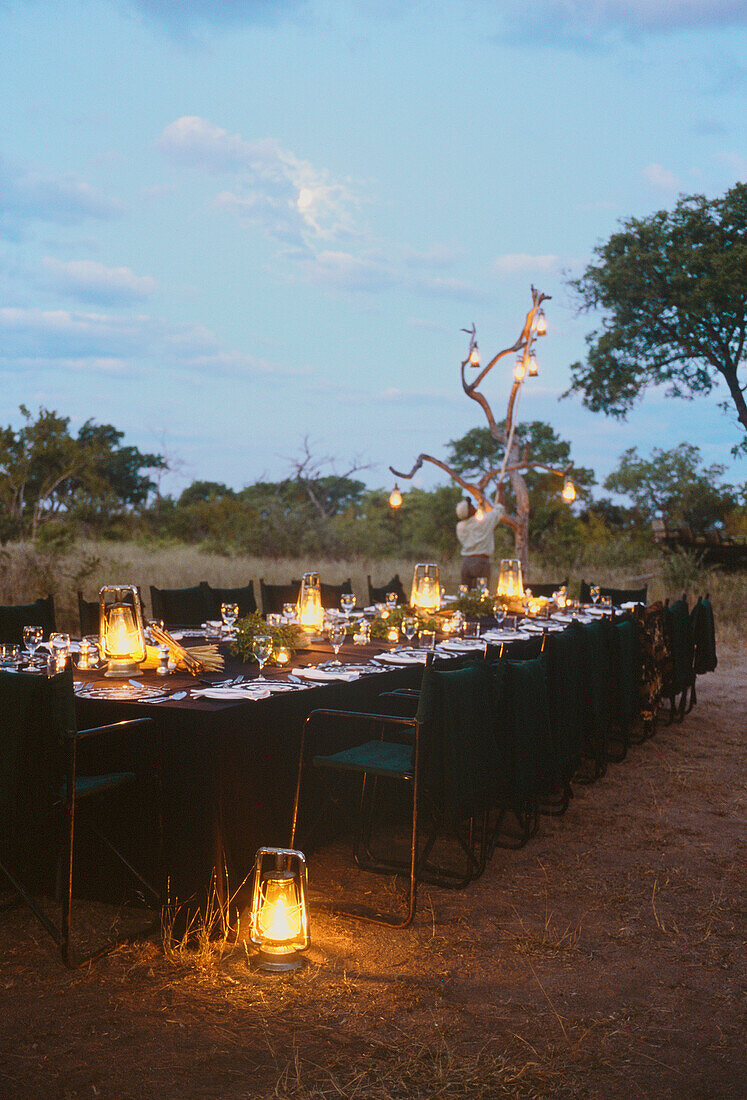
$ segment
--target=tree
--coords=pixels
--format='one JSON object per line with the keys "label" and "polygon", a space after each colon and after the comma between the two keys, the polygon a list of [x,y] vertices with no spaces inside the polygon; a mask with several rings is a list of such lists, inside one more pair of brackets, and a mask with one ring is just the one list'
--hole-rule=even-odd
{"label": "tree", "polygon": [[[738,183],[719,199],[709,200],[703,195],[682,196],[672,212],[661,210],[647,218],[622,221],[622,230],[594,249],[595,259],[580,278],[569,283],[580,298],[580,311],[602,310],[601,328],[587,335],[588,361],[571,365],[572,383],[567,393],[580,393],[587,408],[623,419],[648,386],[667,384],[666,395],[689,399],[710,393],[721,376],[725,381],[742,428],[747,432],[747,402],[738,374],[744,361],[747,307],[747,184]],[[747,452],[747,435],[733,450]]]}
{"label": "tree", "polygon": [[[513,494],[514,511],[505,510],[500,518],[513,532],[516,554],[526,571],[528,567],[530,502],[526,471],[543,468],[547,473],[564,477],[568,503],[575,498],[575,490],[569,478],[570,464],[565,469],[557,469],[530,456],[527,443],[522,447],[521,434],[517,429],[516,408],[521,388],[526,379],[535,377],[538,372],[534,346],[537,337],[546,335],[546,323],[542,303],[549,298],[531,286],[532,305],[526,315],[520,334],[515,343],[497,353],[481,368],[475,326],[466,331],[470,337],[467,356],[460,366],[462,387],[465,394],[479,405],[486,417],[489,435],[502,450],[502,459],[491,468],[475,473],[476,480],[470,481],[454,467],[428,454],[421,453],[408,473],[389,467],[396,478],[411,479],[425,462],[432,463],[447,473],[457,485],[472,496],[479,508],[489,511],[494,503],[490,498],[489,487],[496,487],[496,500],[505,505],[508,501],[504,488],[504,479],[508,481]],[[499,361],[513,353],[517,353],[505,419],[501,422],[496,421],[490,402],[480,387]],[[486,438],[480,437],[476,444],[481,456],[486,454]],[[467,378],[467,368],[478,369],[478,374],[469,382]]]}
{"label": "tree", "polygon": [[96,425],[87,420],[75,438],[69,431],[69,418],[59,416],[56,412],[41,408],[35,418],[23,404],[20,409],[25,422],[17,431],[10,427],[0,430],[0,505],[3,511],[0,537],[35,537],[41,524],[54,517],[75,518],[90,517],[109,520],[112,514],[126,507],[144,503],[155,484],[141,472],[143,468],[166,468],[162,456],[142,454],[137,448],[119,446],[124,434],[110,425]]}
{"label": "tree", "polygon": [[[699,448],[693,444],[683,443],[670,450],[654,449],[650,458],[640,458],[635,447],[626,450],[621,457],[618,469],[608,476],[604,484],[605,489],[628,497],[644,521],[648,522],[658,513],[673,527],[685,522],[698,532],[723,521],[730,512],[739,506],[740,490],[729,484],[719,482],[726,468],[718,463],[703,468]],[[740,492],[744,500],[744,487]]]}

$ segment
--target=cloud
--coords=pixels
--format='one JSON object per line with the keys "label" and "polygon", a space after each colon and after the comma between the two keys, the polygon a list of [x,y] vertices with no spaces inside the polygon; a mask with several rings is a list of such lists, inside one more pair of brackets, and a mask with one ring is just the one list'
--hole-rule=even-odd
{"label": "cloud", "polygon": [[651,163],[643,169],[641,174],[645,182],[651,186],[664,191],[678,191],[681,187],[681,183],[677,176],[663,166],[657,163]]}
{"label": "cloud", "polygon": [[556,270],[559,265],[559,257],[554,254],[536,254],[515,253],[498,256],[493,262],[493,269],[500,277],[508,277],[520,274],[530,274],[534,272],[548,272]]}
{"label": "cloud", "polygon": [[99,262],[87,260],[62,261],[52,257],[44,257],[43,264],[46,283],[56,291],[78,299],[107,305],[130,304],[147,299],[157,288],[156,280],[149,276],[138,276],[129,267],[108,267]]}
{"label": "cloud", "polygon": [[239,134],[233,134],[198,116],[184,116],[169,124],[161,134],[159,145],[165,156],[174,164],[201,170],[210,174],[234,177],[231,187],[220,191],[214,200],[217,208],[236,215],[246,224],[258,226],[272,238],[301,249],[314,248],[314,242],[348,238],[354,235],[352,209],[356,202],[347,185],[333,180],[324,172],[286,150],[271,138],[248,142]]}
{"label": "cloud", "polygon": [[323,251],[305,263],[308,276],[311,282],[328,286],[336,289],[374,291],[385,289],[394,285],[396,278],[394,272],[382,264],[364,257],[358,257],[342,251]]}
{"label": "cloud", "polygon": [[34,171],[23,169],[0,159],[0,229],[4,227],[13,234],[24,221],[36,220],[51,222],[63,225],[75,225],[89,219],[109,220],[122,216],[125,208],[121,202],[106,195],[83,180],[72,175],[56,178],[46,177]]}
{"label": "cloud", "polygon": [[503,20],[504,36],[525,44],[530,42],[564,47],[601,48],[620,38],[639,38],[646,35],[670,33],[684,30],[731,26],[744,23],[747,19],[744,0],[537,0],[531,5],[509,4],[509,12]]}

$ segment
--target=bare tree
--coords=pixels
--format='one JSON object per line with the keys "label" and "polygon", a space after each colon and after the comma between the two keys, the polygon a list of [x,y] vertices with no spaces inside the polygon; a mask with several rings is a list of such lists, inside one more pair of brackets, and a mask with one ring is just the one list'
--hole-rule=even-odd
{"label": "bare tree", "polygon": [[[409,473],[389,468],[397,478],[411,479],[426,461],[443,470],[472,497],[482,511],[490,511],[498,502],[505,507],[504,479],[509,480],[515,499],[515,511],[512,515],[505,511],[501,519],[514,533],[516,556],[521,560],[524,570],[528,569],[528,541],[530,506],[529,494],[524,472],[530,469],[541,469],[564,478],[563,498],[570,502],[575,498],[575,490],[569,476],[572,464],[561,470],[531,460],[527,447],[522,450],[516,435],[516,413],[519,394],[526,379],[537,374],[534,341],[546,332],[542,303],[550,298],[531,286],[532,303],[518,338],[512,345],[499,352],[481,369],[475,326],[465,331],[469,337],[468,355],[460,366],[462,387],[466,395],[480,405],[485,415],[492,438],[503,447],[503,457],[500,466],[487,471],[476,481],[470,482],[444,462],[428,454],[421,453]],[[517,355],[505,419],[497,422],[487,398],[480,387],[497,363],[512,353]],[[496,485],[496,494],[492,503],[488,497],[488,486]],[[467,371],[476,368],[479,372],[472,381],[468,381]]]}
{"label": "bare tree", "polygon": [[[339,509],[341,499],[346,497],[354,487],[363,484],[352,481],[354,474],[370,468],[370,464],[365,464],[354,458],[350,467],[342,473],[337,473],[333,459],[329,456],[316,457],[312,454],[309,437],[305,436],[302,442],[301,453],[298,457],[292,459],[292,478],[303,490],[321,519],[328,519]],[[330,473],[323,474],[324,467],[330,467]]]}

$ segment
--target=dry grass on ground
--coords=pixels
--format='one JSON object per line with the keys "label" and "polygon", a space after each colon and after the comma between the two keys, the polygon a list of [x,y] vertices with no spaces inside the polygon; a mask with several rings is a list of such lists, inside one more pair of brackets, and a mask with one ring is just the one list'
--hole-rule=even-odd
{"label": "dry grass on ground", "polygon": [[565,1097],[730,1100],[744,1094],[743,965],[741,913],[744,907],[743,792],[739,766],[747,715],[742,650],[722,650],[718,672],[699,680],[699,704],[683,724],[665,728],[591,787],[579,787],[565,818],[543,818],[540,834],[521,852],[498,852],[482,878],[462,893],[425,889],[414,928],[404,931],[385,930],[333,916],[327,905],[342,892],[388,889],[386,880],[355,877],[345,848],[325,849],[311,859],[313,940],[308,968],[292,977],[262,977],[248,970],[243,947],[163,951],[155,945],[122,950],[88,970],[70,974],[61,967],[46,936],[23,909],[0,917],[0,1094],[15,1098],[229,1098],[259,1097],[379,1100],[395,1098]]}
{"label": "dry grass on ground", "polygon": [[[0,571],[0,603],[20,603],[53,592],[58,610],[58,626],[78,631],[77,588],[81,588],[87,599],[94,599],[102,583],[129,583],[139,585],[149,603],[149,585],[166,588],[191,586],[205,580],[217,587],[241,586],[253,580],[258,594],[260,576],[270,583],[285,583],[313,567],[321,573],[322,579],[336,584],[349,576],[360,601],[367,601],[367,575],[371,575],[374,584],[383,584],[398,572],[407,591],[412,576],[413,560],[398,558],[342,561],[297,559],[262,559],[238,555],[228,556],[205,552],[194,546],[145,546],[138,543],[78,542],[59,562],[25,546],[6,545]],[[620,587],[638,587],[647,582],[649,601],[678,596],[685,587],[691,600],[709,590],[723,642],[734,645],[738,624],[743,621],[747,607],[747,579],[744,574],[728,574],[707,570],[695,574],[695,581],[674,581],[666,575],[662,556],[635,560],[624,566],[585,564],[582,571],[570,577],[571,591],[577,592],[581,577]],[[453,592],[459,580],[459,561],[441,562],[442,582]],[[559,580],[560,570],[533,562],[532,578],[537,582]]]}

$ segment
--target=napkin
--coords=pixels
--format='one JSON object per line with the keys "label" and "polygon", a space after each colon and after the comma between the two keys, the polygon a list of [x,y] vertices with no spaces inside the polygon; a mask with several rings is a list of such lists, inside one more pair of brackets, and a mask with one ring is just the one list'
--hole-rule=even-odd
{"label": "napkin", "polygon": [[301,668],[293,668],[292,675],[319,683],[339,681],[351,682],[358,679],[360,674],[357,672],[343,670],[337,671],[333,669],[323,669],[311,667],[305,667]]}
{"label": "napkin", "polygon": [[526,639],[527,635],[523,631],[503,630],[494,629],[486,631],[482,636],[487,642],[502,643]]}
{"label": "napkin", "polygon": [[193,697],[201,697],[220,700],[256,700],[266,698],[272,694],[268,687],[249,687],[233,686],[222,688],[218,687],[205,689],[195,690],[191,693]]}
{"label": "napkin", "polygon": [[484,649],[484,638],[480,638],[472,639],[467,638],[463,639],[448,639],[440,643],[439,648],[457,653],[462,653],[474,650],[480,650]]}
{"label": "napkin", "polygon": [[397,653],[385,653],[374,655],[373,660],[379,662],[397,665],[417,665],[424,664],[426,660],[425,653],[421,656],[409,654]]}

